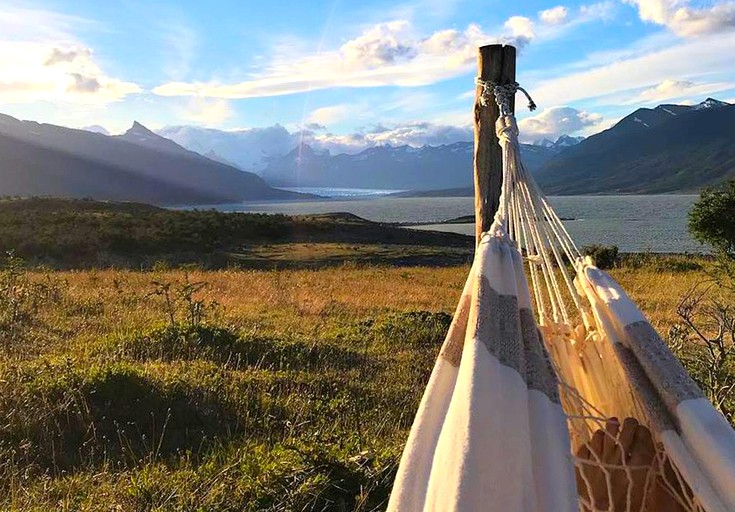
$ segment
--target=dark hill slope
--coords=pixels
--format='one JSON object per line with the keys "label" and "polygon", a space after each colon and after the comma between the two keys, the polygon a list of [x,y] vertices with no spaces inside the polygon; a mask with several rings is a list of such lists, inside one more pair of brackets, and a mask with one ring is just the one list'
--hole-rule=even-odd
{"label": "dark hill slope", "polygon": [[109,200],[131,200],[162,204],[197,204],[235,202],[250,199],[294,198],[297,194],[273,189],[257,176],[211,160],[185,149],[166,139],[154,134],[137,123],[123,136],[111,137],[96,133],[28,121],[22,121],[0,114],[0,195],[41,195],[71,197],[90,197]]}
{"label": "dark hill slope", "polygon": [[662,105],[653,109],[639,109],[622,120],[612,128],[593,136],[551,158],[536,174],[536,179],[547,194],[651,193],[690,192],[735,176],[735,106],[709,99],[695,106]]}

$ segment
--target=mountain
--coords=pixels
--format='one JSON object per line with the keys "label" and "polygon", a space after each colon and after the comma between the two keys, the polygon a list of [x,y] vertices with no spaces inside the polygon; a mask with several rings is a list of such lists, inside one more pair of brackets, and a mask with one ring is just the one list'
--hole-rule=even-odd
{"label": "mountain", "polygon": [[271,188],[260,177],[208,159],[154,133],[136,122],[124,135],[111,136],[30,121],[22,121],[0,113],[0,195],[82,197],[111,200],[139,201],[157,204],[208,204],[240,201],[250,199],[278,199],[302,197],[296,194]]}
{"label": "mountain", "polygon": [[103,126],[97,125],[93,125],[89,126],[83,127],[80,129],[87,131],[95,133],[97,133],[105,135],[110,135],[109,131],[105,128]]}
{"label": "mountain", "polygon": [[224,158],[213,150],[209,150],[208,152],[204,154],[205,157],[211,160],[225,164],[233,167],[240,168],[236,164]]}
{"label": "mountain", "polygon": [[641,108],[624,118],[611,128],[588,138],[576,145],[565,149],[547,161],[535,174],[538,182],[547,194],[653,193],[692,192],[735,176],[735,105],[709,98],[697,105],[661,105],[653,109]]}
{"label": "mountain", "polygon": [[[405,145],[394,147],[388,145],[372,147],[354,155],[344,154],[332,155],[327,151],[317,151],[304,143],[282,157],[273,159],[260,174],[266,181],[276,186],[329,187],[422,190],[471,187],[472,180],[473,142],[458,142],[452,144],[417,148]],[[557,152],[556,148],[522,144],[522,152],[527,166],[532,170],[537,169]]]}
{"label": "mountain", "polygon": [[578,144],[586,138],[582,136],[575,137],[567,135],[561,135],[557,140],[551,147],[560,150],[564,148],[574,146]]}
{"label": "mountain", "polygon": [[190,126],[178,126],[166,127],[157,131],[158,134],[171,140],[190,150],[195,151],[204,155],[211,151],[223,158],[228,160],[241,169],[253,172],[258,172],[265,168],[271,159],[285,155],[299,143],[300,136],[289,132],[282,126],[277,124],[266,128],[256,128],[228,131]]}
{"label": "mountain", "polygon": [[533,142],[533,145],[548,148],[559,150],[568,147],[575,145],[586,138],[582,136],[576,137],[570,136],[565,134],[560,136],[555,142],[547,138],[544,138]]}

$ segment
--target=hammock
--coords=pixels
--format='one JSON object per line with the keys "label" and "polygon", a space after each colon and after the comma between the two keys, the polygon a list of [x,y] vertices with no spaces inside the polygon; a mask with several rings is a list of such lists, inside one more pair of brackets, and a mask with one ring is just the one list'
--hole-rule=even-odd
{"label": "hammock", "polygon": [[483,234],[457,309],[423,396],[402,457],[389,503],[388,511],[500,511],[507,512],[574,511],[735,511],[735,431],[707,400],[672,353],[618,284],[581,254],[519,157],[518,129],[508,102],[519,86],[483,83],[483,102],[495,100],[501,109],[496,129],[503,153],[503,184],[500,205],[491,229]]}

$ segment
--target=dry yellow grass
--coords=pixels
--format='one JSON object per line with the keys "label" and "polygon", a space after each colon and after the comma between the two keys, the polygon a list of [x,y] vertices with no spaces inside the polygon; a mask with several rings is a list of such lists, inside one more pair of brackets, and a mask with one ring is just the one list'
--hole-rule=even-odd
{"label": "dry yellow grass", "polygon": [[[219,304],[218,319],[236,327],[269,332],[308,333],[342,323],[347,319],[358,321],[384,312],[419,310],[453,312],[469,269],[465,266],[442,268],[401,268],[345,266],[312,270],[243,271],[177,271],[144,272],[113,270],[60,272],[52,274],[52,278],[64,281],[67,299],[76,306],[62,316],[56,311],[48,312],[65,347],[71,342],[81,348],[85,342],[102,336],[135,331],[165,321],[164,298],[152,294],[157,283],[206,283],[196,298]],[[667,272],[646,268],[624,268],[610,271],[663,335],[676,319],[676,305],[688,289],[707,278],[705,271]],[[39,273],[35,279],[43,280]]]}
{"label": "dry yellow grass", "polygon": [[[311,270],[165,270],[144,272],[123,270],[32,272],[29,281],[59,291],[53,299],[36,307],[9,351],[0,354],[0,419],[11,427],[0,433],[0,492],[0,510],[180,510],[323,510],[341,503],[344,510],[377,510],[384,507],[405,438],[450,318],[470,267],[389,267],[345,265]],[[707,277],[703,270],[685,270],[659,263],[611,271],[664,336],[676,319],[676,305],[687,290]],[[197,283],[205,286],[188,298],[201,301],[207,309],[205,324],[186,324],[183,287]],[[170,321],[165,295],[154,293],[168,286],[179,304],[175,326]],[[372,454],[370,465],[356,465],[352,460],[364,453]],[[144,434],[163,441],[163,450],[152,449]]]}

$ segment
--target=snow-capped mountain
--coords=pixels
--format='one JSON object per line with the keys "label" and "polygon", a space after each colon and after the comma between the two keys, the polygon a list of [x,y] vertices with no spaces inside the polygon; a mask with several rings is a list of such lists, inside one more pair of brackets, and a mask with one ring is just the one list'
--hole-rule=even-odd
{"label": "snow-capped mountain", "polygon": [[[276,186],[293,187],[328,187],[423,190],[463,187],[472,185],[472,167],[474,148],[473,142],[459,142],[440,146],[424,146],[420,148],[404,145],[395,147],[388,145],[372,147],[353,155],[344,154],[332,155],[326,150],[318,151],[305,144],[298,146],[286,155],[271,161],[261,174],[266,181]],[[556,153],[556,149],[524,144],[522,148],[525,164],[533,171]]]}
{"label": "snow-capped mountain", "polygon": [[586,138],[582,136],[575,137],[564,134],[559,137],[555,142],[547,138],[544,138],[533,142],[533,145],[553,149],[560,150],[563,148],[572,146],[577,144]]}
{"label": "snow-capped mountain", "polygon": [[628,115],[611,128],[588,138],[575,146],[567,148],[549,160],[536,174],[536,179],[546,192],[552,194],[639,193],[658,193],[692,191],[735,177],[735,106],[711,97],[696,105],[681,105],[663,104],[651,109],[641,108]]}
{"label": "snow-capped mountain", "polygon": [[188,149],[206,155],[211,151],[219,157],[218,161],[227,161],[244,170],[258,173],[267,167],[270,160],[286,155],[290,151],[299,143],[300,136],[289,131],[281,125],[277,124],[266,128],[256,128],[228,131],[192,126],[180,126],[166,127],[157,131],[158,135],[170,139]]}

